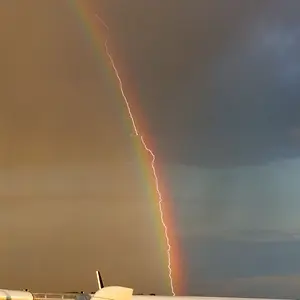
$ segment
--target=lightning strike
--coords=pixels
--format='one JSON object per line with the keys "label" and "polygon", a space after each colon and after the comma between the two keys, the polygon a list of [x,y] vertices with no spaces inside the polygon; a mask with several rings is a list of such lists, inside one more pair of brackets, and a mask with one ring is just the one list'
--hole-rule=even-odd
{"label": "lightning strike", "polygon": [[[105,43],[104,42],[106,54],[110,62],[113,69],[119,85],[119,89],[126,106],[132,125],[133,130],[135,135],[139,137],[144,148],[146,152],[148,152],[152,156],[151,165],[152,171],[155,182],[156,192],[159,200],[158,203],[160,215],[160,219],[164,230],[165,239],[167,247],[168,269],[169,273],[170,287],[173,296],[177,295],[175,293],[173,281],[173,274],[171,262],[171,246],[169,237],[168,232],[168,228],[165,221],[163,207],[163,198],[159,186],[159,181],[156,170],[155,165],[155,155],[153,151],[148,147],[143,137],[139,132],[137,125],[128,100],[124,92],[123,83],[118,70],[111,54],[108,47],[108,38],[106,38]],[[109,27],[102,18],[95,14],[96,17],[106,29],[109,33]]]}

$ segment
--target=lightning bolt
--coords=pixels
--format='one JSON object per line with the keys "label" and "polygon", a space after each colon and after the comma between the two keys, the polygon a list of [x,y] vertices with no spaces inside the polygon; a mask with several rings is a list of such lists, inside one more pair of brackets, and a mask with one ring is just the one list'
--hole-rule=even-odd
{"label": "lightning bolt", "polygon": [[[133,130],[135,135],[140,138],[140,140],[146,152],[147,152],[152,156],[151,165],[152,171],[155,182],[156,192],[159,200],[158,203],[161,223],[164,229],[164,232],[167,249],[166,249],[168,261],[168,266],[170,286],[172,295],[175,296],[175,291],[173,281],[171,258],[171,246],[169,237],[168,232],[168,228],[166,224],[164,216],[163,203],[163,198],[159,186],[159,181],[156,170],[155,165],[155,155],[153,151],[148,147],[143,137],[139,132],[138,128],[136,124],[134,116],[131,109],[130,104],[124,92],[123,83],[118,70],[116,66],[113,58],[109,50],[108,45],[108,38],[106,38],[105,43],[105,48],[106,54],[110,62],[113,69],[119,85],[119,89],[126,106],[132,125]],[[109,26],[105,22],[99,15],[95,14],[96,17],[106,29],[109,33]]]}

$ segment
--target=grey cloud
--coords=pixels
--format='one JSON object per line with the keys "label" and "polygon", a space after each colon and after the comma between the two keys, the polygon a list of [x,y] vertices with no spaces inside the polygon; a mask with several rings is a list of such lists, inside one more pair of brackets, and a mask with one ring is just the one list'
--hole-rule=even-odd
{"label": "grey cloud", "polygon": [[233,232],[247,230],[276,230],[293,234],[299,233],[300,225],[297,212],[299,206],[298,202],[299,186],[298,181],[299,159],[290,159],[258,167],[254,166],[222,169],[204,169],[182,165],[169,167],[165,177],[169,179],[166,184],[172,193],[172,198],[175,204],[175,212],[181,225],[182,235],[193,236],[226,235],[226,231]]}
{"label": "grey cloud", "polygon": [[[150,132],[155,138],[158,152],[166,160],[210,167],[241,165],[256,165],[282,158],[299,156],[298,147],[293,144],[288,133],[292,127],[298,126],[299,114],[298,88],[297,81],[299,44],[297,38],[299,27],[296,12],[300,3],[290,0],[288,6],[281,1],[270,1],[249,1],[242,4],[238,1],[227,1],[222,4],[218,1],[191,1],[187,4],[183,1],[175,1],[162,3],[157,1],[132,3],[132,7],[121,1],[113,8],[104,0],[102,8],[112,26],[111,35],[112,43],[122,65],[131,75],[132,84],[138,88],[139,94],[138,102],[142,107]],[[118,16],[118,24],[114,20],[114,16]],[[125,25],[120,31],[121,22]],[[153,104],[159,101],[159,105]]]}
{"label": "grey cloud", "polygon": [[[299,284],[298,286],[299,277],[296,275],[292,275],[288,276],[264,276],[260,277],[240,278],[227,280],[217,281],[213,283],[204,282],[203,284],[199,283],[198,286],[202,291],[202,295],[223,296],[232,297],[233,295],[236,297],[269,298],[290,299],[298,298],[299,292]],[[196,283],[195,285],[195,295],[199,295],[196,291]],[[216,293],[216,290],[223,291],[219,293]]]}
{"label": "grey cloud", "polygon": [[[260,287],[264,284],[264,280],[259,280],[259,277],[280,277],[279,284],[282,284],[281,288],[273,294],[272,290],[264,290],[263,292],[265,297],[271,297],[275,295],[278,297],[284,293],[289,294],[288,283],[284,277],[298,274],[299,264],[298,265],[299,253],[299,241],[289,241],[277,242],[279,241],[260,242],[232,240],[228,240],[220,238],[211,238],[207,237],[193,241],[189,243],[185,243],[185,249],[188,254],[187,266],[188,274],[189,289],[195,293],[202,293],[206,295],[222,296],[226,295],[235,296],[254,297],[255,294],[246,289],[243,294],[242,290],[244,285],[239,283],[240,280],[250,283],[253,279],[257,279],[255,286],[256,296],[261,292]],[[200,285],[210,284],[212,288],[202,290]],[[228,291],[225,287],[230,281],[235,282]]]}

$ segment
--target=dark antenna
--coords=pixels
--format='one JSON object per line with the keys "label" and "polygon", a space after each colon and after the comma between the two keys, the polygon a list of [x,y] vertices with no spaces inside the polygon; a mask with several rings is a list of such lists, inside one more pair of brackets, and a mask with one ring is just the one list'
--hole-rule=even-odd
{"label": "dark antenna", "polygon": [[99,290],[105,287],[104,286],[104,285],[102,277],[99,270],[97,270],[96,273],[97,280],[98,284],[98,288]]}

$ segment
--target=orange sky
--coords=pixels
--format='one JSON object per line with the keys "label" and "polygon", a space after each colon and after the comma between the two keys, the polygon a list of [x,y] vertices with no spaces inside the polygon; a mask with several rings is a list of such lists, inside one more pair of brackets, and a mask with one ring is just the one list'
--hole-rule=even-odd
{"label": "orange sky", "polygon": [[57,0],[45,1],[36,0],[24,1],[13,0],[0,2],[1,67],[0,76],[1,87],[0,92],[1,105],[0,114],[0,174],[2,185],[0,190],[1,218],[0,237],[2,241],[0,251],[0,263],[2,288],[29,288],[35,290],[84,290],[91,291],[96,289],[95,269],[100,268],[107,283],[134,285],[136,289],[145,292],[168,291],[167,283],[163,274],[165,265],[159,246],[161,238],[156,229],[157,222],[146,194],[137,184],[141,182],[137,168],[125,163],[139,164],[133,158],[132,143],[125,128],[123,109],[110,78],[107,78],[107,64],[99,65],[93,48],[89,43],[78,19],[66,1]]}

